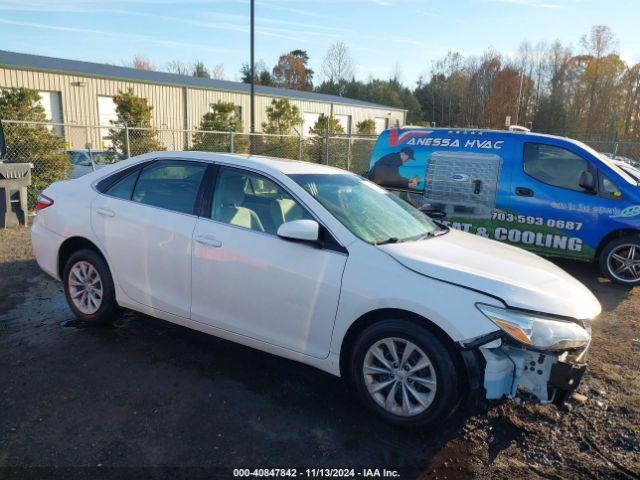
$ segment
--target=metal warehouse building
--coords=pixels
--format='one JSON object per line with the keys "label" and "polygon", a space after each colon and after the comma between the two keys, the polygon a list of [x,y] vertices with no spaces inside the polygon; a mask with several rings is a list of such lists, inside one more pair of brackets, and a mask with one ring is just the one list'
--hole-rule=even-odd
{"label": "metal warehouse building", "polygon": [[[136,95],[147,99],[153,108],[152,127],[176,130],[196,130],[203,115],[211,110],[211,105],[220,100],[234,103],[237,107],[237,113],[242,120],[245,132],[249,131],[250,85],[245,83],[192,77],[161,72],[154,72],[116,66],[17,53],[0,50],[0,88],[24,87],[37,90],[48,117],[54,122],[75,125],[108,125],[117,120],[113,98],[118,92],[132,88]],[[305,135],[321,113],[329,114],[332,107],[334,115],[347,133],[355,133],[357,123],[366,119],[374,119],[378,132],[390,126],[403,126],[407,117],[405,110],[338,96],[256,85],[256,128],[260,131],[262,122],[266,120],[266,109],[274,98],[285,98],[298,107],[304,120],[303,131]]]}

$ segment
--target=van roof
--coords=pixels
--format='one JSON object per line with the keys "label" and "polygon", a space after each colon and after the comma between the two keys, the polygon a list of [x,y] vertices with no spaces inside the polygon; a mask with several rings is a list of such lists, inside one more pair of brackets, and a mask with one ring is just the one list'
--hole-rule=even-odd
{"label": "van roof", "polygon": [[434,127],[409,126],[388,129],[384,132],[389,132],[394,130],[398,130],[404,133],[411,131],[423,131],[432,132],[435,134],[458,135],[478,135],[509,136],[520,137],[525,136],[530,140],[553,139],[572,143],[581,147],[587,146],[582,142],[566,137],[555,135],[534,132],[516,131],[476,128],[456,128]]}
{"label": "van roof", "polygon": [[504,130],[480,128],[441,127],[408,126],[405,126],[397,128],[390,128],[389,131],[393,130],[412,131],[431,131],[440,133],[455,134],[476,134],[479,132],[493,134],[526,135],[538,135],[559,138],[567,138],[548,134],[531,132],[516,130]]}

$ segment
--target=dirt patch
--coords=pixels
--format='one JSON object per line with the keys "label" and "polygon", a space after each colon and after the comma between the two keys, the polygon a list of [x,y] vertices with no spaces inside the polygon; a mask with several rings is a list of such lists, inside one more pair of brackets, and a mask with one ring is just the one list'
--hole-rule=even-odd
{"label": "dirt patch", "polygon": [[29,238],[29,230],[26,226],[17,228],[0,230],[0,312],[4,311],[19,302],[33,277],[40,273],[34,261]]}
{"label": "dirt patch", "polygon": [[[171,466],[192,469],[251,467],[387,467],[401,470],[406,478],[640,478],[640,348],[631,341],[639,336],[640,289],[625,289],[598,278],[592,266],[567,262],[560,264],[588,285],[603,304],[604,314],[594,326],[588,371],[579,391],[587,397],[586,403],[573,402],[562,412],[557,407],[503,402],[460,423],[446,425],[437,431],[405,432],[380,423],[360,407],[342,381],[314,369],[134,313],[128,313],[110,327],[94,329],[77,324],[67,308],[61,286],[40,272],[33,258],[27,228],[0,231],[0,466],[6,475],[9,467],[114,467],[117,475],[124,475],[123,467]],[[91,478],[93,470],[83,470]],[[25,473],[18,469],[16,479]]]}

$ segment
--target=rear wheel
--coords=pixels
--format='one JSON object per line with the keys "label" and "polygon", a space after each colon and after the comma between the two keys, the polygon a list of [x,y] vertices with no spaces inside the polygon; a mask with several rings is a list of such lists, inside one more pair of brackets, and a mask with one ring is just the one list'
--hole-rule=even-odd
{"label": "rear wheel", "polygon": [[72,254],[65,265],[63,279],[66,298],[68,303],[76,318],[84,322],[95,324],[102,324],[114,318],[119,311],[115,298],[115,292],[111,275],[108,267],[103,257],[93,250],[83,249]]}
{"label": "rear wheel", "polygon": [[362,402],[371,410],[388,422],[399,426],[410,427],[425,426],[447,418],[455,409],[459,402],[459,377],[454,361],[446,348],[437,337],[425,328],[403,320],[387,320],[375,324],[364,331],[357,340],[352,351],[350,366],[350,377]]}
{"label": "rear wheel", "polygon": [[632,236],[626,236],[615,239],[605,246],[600,255],[599,260],[600,268],[603,274],[616,283],[632,286],[640,285],[640,237]]}

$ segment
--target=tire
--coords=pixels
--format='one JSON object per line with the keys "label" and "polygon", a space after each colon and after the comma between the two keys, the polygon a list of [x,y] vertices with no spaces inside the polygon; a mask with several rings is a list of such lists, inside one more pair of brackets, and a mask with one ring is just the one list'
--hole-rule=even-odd
{"label": "tire", "polygon": [[640,285],[640,237],[636,236],[625,236],[613,240],[607,244],[601,252],[599,258],[599,266],[602,273],[613,282],[624,285],[631,286]]}
{"label": "tire", "polygon": [[68,259],[64,269],[63,278],[65,295],[69,306],[77,319],[87,324],[98,325],[104,324],[117,317],[119,310],[115,297],[115,291],[110,271],[103,257],[95,251],[87,249],[75,251]]}
{"label": "tire", "polygon": [[[459,380],[463,377],[456,369],[456,363],[447,349],[438,338],[427,329],[404,320],[385,320],[368,327],[355,341],[350,357],[349,368],[350,379],[362,403],[368,408],[388,423],[407,428],[424,427],[445,420],[455,411],[460,402]],[[380,352],[391,367],[396,367],[393,374],[383,373],[389,370],[378,357]],[[412,372],[415,367],[424,360],[423,355],[430,364],[428,367]],[[395,349],[399,362],[394,362],[389,347],[389,339]],[[406,358],[402,358],[410,344],[418,348]],[[375,393],[369,392],[392,380],[396,382]],[[408,408],[404,408],[405,392],[408,400]],[[390,388],[395,388],[393,396],[389,401]],[[409,371],[405,370],[405,363],[409,363]],[[372,352],[377,348],[378,356]]]}

